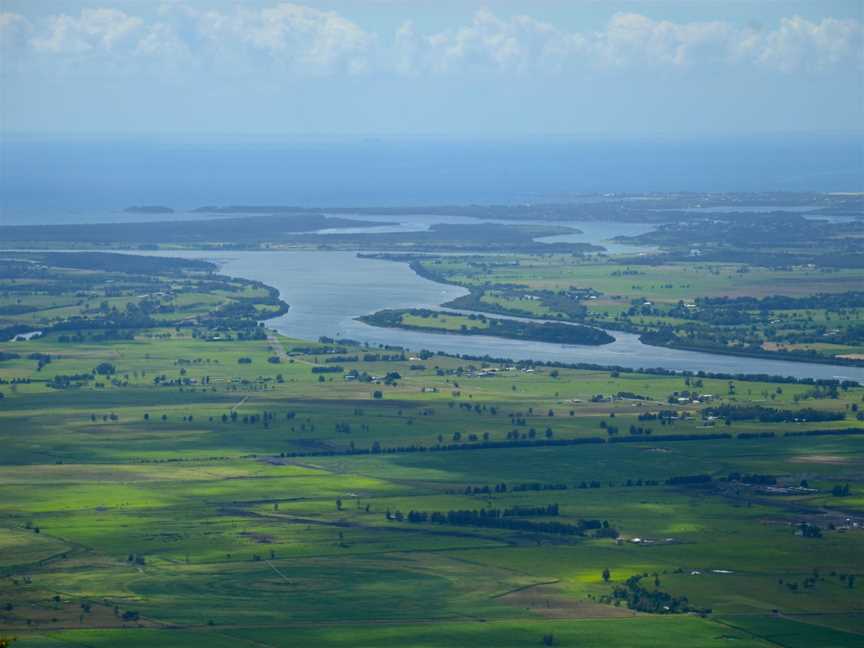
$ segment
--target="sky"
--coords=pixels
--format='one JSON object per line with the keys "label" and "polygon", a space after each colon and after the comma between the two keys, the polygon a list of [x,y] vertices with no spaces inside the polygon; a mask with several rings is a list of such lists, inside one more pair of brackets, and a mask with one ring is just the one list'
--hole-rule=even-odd
{"label": "sky", "polygon": [[3,134],[68,135],[179,133],[262,135],[445,135],[491,137],[565,133],[604,136],[706,135],[739,136],[766,133],[861,133],[864,125],[864,0],[775,1],[771,0],[636,0],[628,2],[581,0],[351,0],[280,2],[273,0],[0,0],[0,130]]}

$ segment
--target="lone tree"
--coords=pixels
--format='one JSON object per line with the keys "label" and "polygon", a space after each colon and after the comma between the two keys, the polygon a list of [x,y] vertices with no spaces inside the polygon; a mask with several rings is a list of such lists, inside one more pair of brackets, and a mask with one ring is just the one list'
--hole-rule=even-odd
{"label": "lone tree", "polygon": [[107,362],[103,362],[98,365],[95,369],[96,373],[100,375],[107,376],[112,375],[116,373],[116,369],[114,365]]}
{"label": "lone tree", "polygon": [[605,567],[602,573],[602,576],[604,583],[608,583],[611,577],[611,573],[609,569]]}

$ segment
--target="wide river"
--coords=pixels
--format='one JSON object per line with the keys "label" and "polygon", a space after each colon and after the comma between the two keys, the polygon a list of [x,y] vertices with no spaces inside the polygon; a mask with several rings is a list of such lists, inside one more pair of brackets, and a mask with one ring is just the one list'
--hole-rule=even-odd
{"label": "wide river", "polygon": [[405,263],[359,258],[355,252],[327,251],[221,252],[172,252],[165,255],[207,259],[218,263],[225,274],[261,281],[278,289],[281,296],[292,307],[286,315],[269,321],[267,325],[288,336],[316,341],[321,336],[349,338],[373,344],[397,345],[416,350],[425,349],[450,353],[574,363],[583,362],[637,368],[656,368],[723,373],[760,373],[799,377],[851,379],[864,382],[864,368],[749,358],[669,349],[642,344],[636,335],[614,331],[615,342],[601,347],[567,345],[453,334],[439,334],[374,327],[355,321],[356,317],[387,308],[433,307],[466,293],[462,288],[436,283],[418,276]]}

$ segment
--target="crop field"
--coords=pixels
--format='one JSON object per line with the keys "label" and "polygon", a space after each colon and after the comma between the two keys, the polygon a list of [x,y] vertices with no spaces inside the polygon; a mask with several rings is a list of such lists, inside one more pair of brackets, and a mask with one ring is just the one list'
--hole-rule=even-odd
{"label": "crop field", "polygon": [[[530,645],[550,631],[562,641],[596,641],[623,623],[648,645],[659,618],[600,600],[629,577],[648,573],[653,585],[712,613],[705,619],[670,616],[670,627],[714,643],[729,635],[754,645],[769,645],[734,621],[775,614],[833,628],[842,645],[855,645],[862,600],[847,576],[861,571],[861,530],[841,530],[846,516],[863,511],[860,496],[830,497],[832,486],[860,478],[864,436],[783,437],[787,431],[864,427],[852,417],[841,422],[707,424],[699,413],[706,403],[674,403],[678,418],[661,426],[652,421],[653,435],[732,434],[729,439],[595,444],[484,448],[484,439],[505,442],[515,429],[523,442],[610,438],[608,427],[644,426],[639,414],[667,407],[670,394],[691,389],[683,377],[500,367],[490,375],[447,357],[345,362],[341,373],[312,373],[339,355],[364,352],[284,339],[219,342],[160,328],[122,344],[61,345],[49,337],[4,345],[2,350],[37,352],[54,358],[39,371],[27,357],[2,363],[4,380],[31,380],[3,387],[0,561],[4,627],[36,646],[56,641],[107,646],[116,631],[184,646],[186,641],[246,641],[278,646],[282,634],[339,646],[341,626],[371,644],[396,636],[407,645],[445,645],[448,637],[504,636],[514,645]],[[621,534],[618,539],[564,536],[505,529],[387,520],[387,513],[548,506],[560,507],[555,521],[606,520]],[[807,385],[703,379],[698,390],[719,402],[757,401],[784,408],[807,406],[848,415],[864,394],[860,388],[847,388],[832,398]],[[670,486],[671,476],[704,473],[721,480],[733,472],[776,475],[789,484],[807,479],[814,492],[767,496],[751,485]],[[116,364],[113,381],[60,391],[47,385],[54,376],[82,372],[104,360]],[[830,520],[838,530],[811,539],[794,534],[801,521]],[[440,452],[389,452],[402,446],[433,447],[450,443],[467,447]],[[518,484],[567,486],[557,490],[512,490]],[[775,438],[739,439],[737,434],[772,431]],[[287,360],[273,364],[274,344],[282,348]],[[814,586],[788,589],[819,572]],[[394,385],[381,382],[387,373],[400,374]],[[367,379],[345,380],[352,369]],[[525,619],[512,634],[513,617]]]}
{"label": "crop field", "polygon": [[[491,363],[334,341],[301,341],[224,319],[208,326],[188,314],[166,326],[154,321],[107,339],[88,329],[72,344],[67,330],[46,330],[40,338],[0,343],[0,636],[18,637],[15,646],[383,646],[597,646],[857,646],[864,640],[864,480],[864,389],[854,384],[797,382],[577,369],[530,364]],[[212,303],[203,317],[224,308]]]}
{"label": "crop field", "polygon": [[864,0],[0,0],[0,648],[864,648]]}
{"label": "crop field", "polygon": [[573,255],[496,256],[494,261],[481,257],[437,257],[434,261],[423,263],[432,271],[445,273],[461,285],[481,285],[487,282],[518,285],[537,290],[562,290],[573,286],[590,287],[608,294],[624,295],[637,291],[646,298],[658,301],[675,301],[702,296],[730,296],[803,295],[821,292],[840,292],[860,288],[861,271],[854,269],[797,268],[773,269],[734,264],[699,262],[658,265],[632,265],[583,260]]}
{"label": "crop field", "polygon": [[446,306],[519,316],[569,321],[642,334],[643,341],[657,345],[745,355],[857,363],[864,359],[864,308],[864,273],[858,268],[830,268],[805,265],[759,266],[693,261],[669,263],[607,257],[552,254],[502,256],[494,259],[478,256],[449,256],[414,260],[413,268],[428,277],[468,288],[472,294],[449,302]]}

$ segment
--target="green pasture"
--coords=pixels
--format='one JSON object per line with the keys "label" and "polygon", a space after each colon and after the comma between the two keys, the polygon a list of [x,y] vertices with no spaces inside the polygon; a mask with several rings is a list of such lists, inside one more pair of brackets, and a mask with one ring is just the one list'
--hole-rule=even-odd
{"label": "green pasture", "polygon": [[[266,291],[246,285],[222,292],[197,290],[194,283],[175,291],[160,326],[136,330],[130,339],[62,339],[59,331],[31,341],[1,343],[0,379],[0,636],[17,636],[20,647],[197,646],[540,646],[545,638],[556,646],[855,646],[864,642],[864,528],[864,435],[786,435],[844,428],[864,430],[855,410],[864,403],[864,389],[474,362],[438,355],[367,361],[362,356],[383,350],[285,338],[241,339],[236,330],[177,324],[241,297],[264,299]],[[754,293],[774,285],[796,290],[783,273],[696,264],[662,279],[659,274],[608,276],[609,266],[560,257],[514,258],[488,268],[457,258],[446,262],[471,282],[492,271],[497,281],[540,287],[578,285],[610,290],[640,284],[676,300],[689,283],[720,295],[733,283]],[[480,511],[493,509],[532,523],[605,521],[618,538],[472,524],[409,522],[408,512]],[[103,284],[89,284],[94,293],[74,300],[59,296],[3,296],[3,303],[40,309],[3,317],[32,322],[132,303],[131,293],[105,297]],[[755,405],[783,410],[813,409],[842,415],[842,420],[816,423],[706,420],[704,410],[721,405]],[[608,598],[631,577],[641,577],[644,596],[686,597],[693,611],[677,615],[635,611]],[[482,324],[463,316],[438,317],[442,329]],[[798,275],[813,290],[826,276],[843,284],[845,273]],[[708,481],[676,485],[668,479],[697,475]],[[801,527],[818,529],[820,537],[804,537]],[[759,480],[792,490],[770,491]]]}

